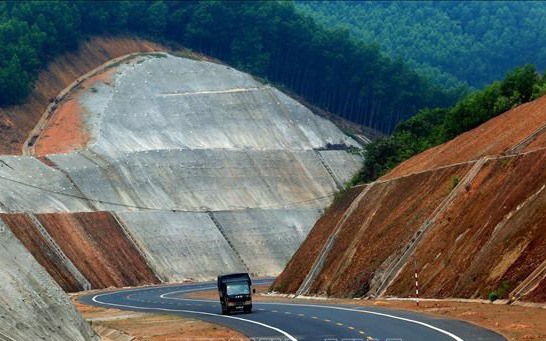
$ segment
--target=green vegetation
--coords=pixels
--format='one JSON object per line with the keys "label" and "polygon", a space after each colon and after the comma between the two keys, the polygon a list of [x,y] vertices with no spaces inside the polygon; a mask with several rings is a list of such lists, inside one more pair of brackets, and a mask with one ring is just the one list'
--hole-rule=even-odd
{"label": "green vegetation", "polygon": [[452,179],[450,188],[450,192],[457,187],[460,181],[459,177],[457,176],[453,176]]}
{"label": "green vegetation", "polygon": [[529,63],[534,64],[542,71],[546,66],[546,37],[543,33],[546,28],[546,5],[542,2],[514,1],[455,1],[435,2],[413,1],[296,1],[297,9],[330,27],[346,27],[356,39],[377,43],[391,58],[400,58],[408,62],[422,74],[434,79],[445,86],[456,88],[467,83],[472,87],[479,88],[501,78],[508,69]]}
{"label": "green vegetation", "polygon": [[455,137],[512,108],[544,95],[546,91],[546,75],[539,75],[534,66],[528,65],[510,71],[502,81],[495,82],[481,90],[473,92],[450,108],[440,109],[422,109],[413,117],[399,124],[392,135],[386,138],[379,139],[366,146],[364,166],[360,173],[353,181],[355,183],[372,181],[384,174],[401,162],[429,148],[448,141]]}
{"label": "green vegetation", "polygon": [[489,294],[488,299],[492,302],[496,301],[498,299],[502,299],[507,297],[510,292],[510,285],[507,281],[503,281],[500,287],[495,290]]}
{"label": "green vegetation", "polygon": [[26,2],[0,2],[0,105],[13,104],[22,101],[28,93],[39,70],[56,55],[75,48],[84,37],[99,34],[110,35],[122,33],[136,34],[162,41],[173,41],[280,85],[319,107],[351,120],[390,133],[400,120],[409,118],[421,108],[450,105],[456,101],[458,92],[441,92],[399,60],[391,60],[382,54],[377,46],[351,40],[348,30],[326,29],[310,18],[297,12],[292,1],[152,1],[26,1]]}

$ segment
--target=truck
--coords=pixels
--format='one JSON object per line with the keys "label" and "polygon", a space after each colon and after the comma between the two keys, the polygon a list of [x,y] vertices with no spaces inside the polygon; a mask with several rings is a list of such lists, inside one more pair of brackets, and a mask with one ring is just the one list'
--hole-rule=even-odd
{"label": "truck", "polygon": [[220,302],[222,309],[222,314],[229,314],[234,311],[241,311],[245,313],[251,313],[252,309],[252,293],[255,293],[255,289],[251,290],[252,283],[248,273],[232,273],[234,274],[229,274],[218,276],[217,281]]}

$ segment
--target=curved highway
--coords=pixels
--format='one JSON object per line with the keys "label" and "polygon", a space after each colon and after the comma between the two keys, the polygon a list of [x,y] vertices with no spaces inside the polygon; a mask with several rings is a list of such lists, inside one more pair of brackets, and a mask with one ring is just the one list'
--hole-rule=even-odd
{"label": "curved highway", "polygon": [[[249,314],[222,315],[219,301],[203,300],[186,298],[185,294],[192,292],[216,289],[216,283],[207,283],[157,286],[146,288],[120,290],[106,293],[85,296],[80,300],[85,304],[128,310],[175,314],[220,324],[241,332],[253,340],[331,340],[428,341],[507,341],[503,337],[493,332],[462,321],[437,318],[406,311],[349,305],[330,305],[311,303],[253,302],[253,312]],[[252,284],[267,284],[272,280],[254,280]]]}

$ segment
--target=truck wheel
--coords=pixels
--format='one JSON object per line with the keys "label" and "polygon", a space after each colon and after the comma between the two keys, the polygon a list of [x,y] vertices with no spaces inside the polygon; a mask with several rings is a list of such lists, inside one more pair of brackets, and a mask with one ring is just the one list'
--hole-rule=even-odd
{"label": "truck wheel", "polygon": [[252,308],[244,308],[244,313],[246,313],[247,314],[252,312]]}
{"label": "truck wheel", "polygon": [[222,308],[222,315],[229,315],[230,313],[229,308]]}

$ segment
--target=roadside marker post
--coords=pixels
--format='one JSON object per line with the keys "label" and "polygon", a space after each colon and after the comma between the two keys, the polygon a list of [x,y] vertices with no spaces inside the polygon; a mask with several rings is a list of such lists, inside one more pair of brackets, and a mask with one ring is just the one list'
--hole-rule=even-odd
{"label": "roadside marker post", "polygon": [[416,302],[418,308],[420,304],[419,288],[418,275],[418,273],[417,262],[415,258],[414,260],[414,264],[415,278],[415,288]]}

